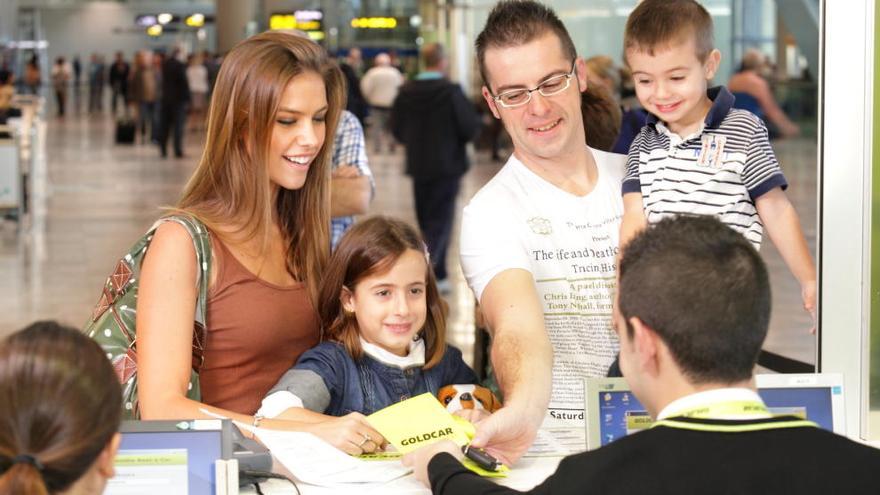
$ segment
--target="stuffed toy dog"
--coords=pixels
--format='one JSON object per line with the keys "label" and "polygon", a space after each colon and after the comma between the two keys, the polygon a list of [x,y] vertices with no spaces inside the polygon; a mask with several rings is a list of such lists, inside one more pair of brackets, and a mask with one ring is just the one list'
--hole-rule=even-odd
{"label": "stuffed toy dog", "polygon": [[472,384],[445,385],[438,392],[437,396],[440,403],[444,405],[450,413],[462,409],[483,409],[489,412],[494,412],[502,406],[501,402],[497,398],[490,390],[484,387]]}

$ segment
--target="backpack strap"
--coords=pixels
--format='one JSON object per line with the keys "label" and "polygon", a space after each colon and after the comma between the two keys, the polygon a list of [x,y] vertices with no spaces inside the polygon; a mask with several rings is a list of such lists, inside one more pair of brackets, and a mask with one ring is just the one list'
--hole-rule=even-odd
{"label": "backpack strap", "polygon": [[159,219],[151,228],[151,235],[163,222],[172,221],[184,227],[192,239],[196,254],[198,295],[195,309],[192,357],[193,357],[193,369],[198,371],[203,363],[206,332],[207,308],[207,297],[212,259],[210,233],[205,225],[195,217],[187,215],[172,215]]}

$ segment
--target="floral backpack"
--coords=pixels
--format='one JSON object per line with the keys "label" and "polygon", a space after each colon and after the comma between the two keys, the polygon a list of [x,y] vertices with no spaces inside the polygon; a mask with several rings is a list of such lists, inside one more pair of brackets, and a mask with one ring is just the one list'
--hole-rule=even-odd
{"label": "floral backpack", "polygon": [[111,362],[123,388],[123,419],[140,419],[137,379],[137,338],[135,325],[138,287],[141,267],[147,249],[157,228],[166,221],[173,221],[184,227],[192,238],[197,256],[198,276],[198,294],[194,320],[192,342],[192,370],[188,387],[187,398],[200,401],[200,391],[198,377],[199,370],[202,365],[206,331],[206,306],[211,256],[211,244],[208,230],[201,222],[191,216],[177,215],[160,219],[138,240],[124,257],[119,260],[105,283],[99,300],[83,331],[103,348]]}

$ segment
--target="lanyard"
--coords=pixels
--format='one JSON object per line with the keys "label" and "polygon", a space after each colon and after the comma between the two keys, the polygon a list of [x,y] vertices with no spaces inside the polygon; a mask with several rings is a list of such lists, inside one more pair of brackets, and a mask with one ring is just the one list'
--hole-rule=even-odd
{"label": "lanyard", "polygon": [[744,419],[751,419],[758,415],[768,419],[773,416],[762,402],[754,400],[741,400],[739,401],[729,401],[719,402],[694,408],[687,409],[674,413],[672,416],[704,419],[715,418],[727,418],[736,419],[741,416]]}
{"label": "lanyard", "polygon": [[[703,419],[720,418],[752,417],[760,415],[770,419],[772,415],[763,403],[756,401],[727,401],[685,410],[676,413],[675,417],[682,417]],[[818,427],[816,423],[806,420],[794,420],[778,422],[761,422],[727,425],[722,425],[677,421],[673,419],[663,419],[653,423],[651,427],[662,426],[699,431],[722,432],[741,432],[800,427]]]}

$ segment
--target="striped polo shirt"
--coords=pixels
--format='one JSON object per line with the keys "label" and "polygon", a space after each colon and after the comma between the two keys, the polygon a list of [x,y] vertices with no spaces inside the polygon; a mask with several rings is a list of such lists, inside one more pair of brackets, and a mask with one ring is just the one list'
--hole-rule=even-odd
{"label": "striped polo shirt", "polygon": [[671,131],[653,115],[649,115],[648,120],[630,147],[622,190],[623,194],[641,191],[646,218],[651,224],[669,215],[684,214],[713,215],[735,230],[743,234],[756,248],[760,248],[764,228],[755,206],[755,199],[777,187],[787,188],[787,183],[769,142],[767,129],[763,122],[750,112],[732,108],[735,98],[724,86],[708,89],[707,95],[713,102],[700,131],[684,139]]}

